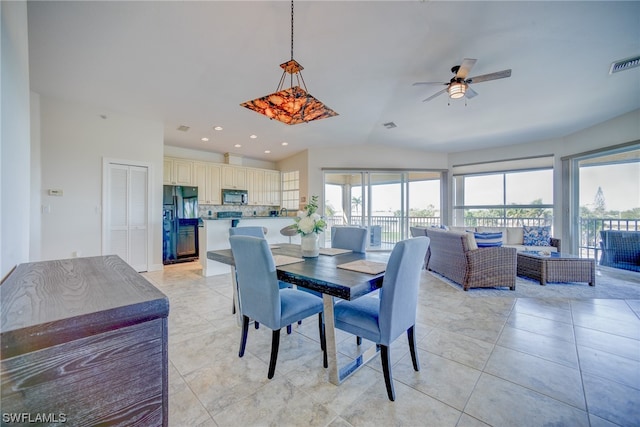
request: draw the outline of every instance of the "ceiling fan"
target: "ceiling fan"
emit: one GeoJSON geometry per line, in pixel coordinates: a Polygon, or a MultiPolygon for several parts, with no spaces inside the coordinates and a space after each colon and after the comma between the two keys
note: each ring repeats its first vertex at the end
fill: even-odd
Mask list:
{"type": "Polygon", "coordinates": [[[465,96],[470,99],[479,94],[469,87],[470,84],[511,77],[511,69],[504,70],[496,72],[468,78],[467,77],[471,69],[478,60],[474,59],[464,58],[461,65],[457,65],[451,68],[451,72],[456,75],[448,82],[419,82],[413,83],[413,86],[424,85],[444,85],[448,87],[423,100],[423,102],[429,101],[446,92],[449,94],[450,98],[456,99],[465,96]]]}

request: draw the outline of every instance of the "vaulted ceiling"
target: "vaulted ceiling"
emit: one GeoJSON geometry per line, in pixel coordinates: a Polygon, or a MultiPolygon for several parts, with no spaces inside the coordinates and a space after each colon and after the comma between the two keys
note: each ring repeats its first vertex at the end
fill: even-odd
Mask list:
{"type": "Polygon", "coordinates": [[[335,117],[290,127],[241,107],[240,103],[275,91],[282,73],[279,64],[290,59],[291,6],[289,1],[104,2],[96,1],[28,1],[30,81],[33,92],[165,123],[165,144],[222,153],[229,152],[274,162],[311,146],[382,145],[438,152],[452,152],[523,143],[559,137],[640,108],[640,67],[613,74],[608,73],[612,61],[640,55],[640,2],[446,1],[296,1],[294,5],[294,58],[304,66],[303,76],[310,93],[340,114],[335,117]],[[412,86],[417,81],[449,82],[452,66],[459,65],[464,57],[478,59],[469,76],[511,69],[512,77],[471,85],[479,95],[471,99],[451,100],[444,94],[428,102],[421,102],[445,86],[412,86]],[[390,121],[397,126],[389,129],[383,125],[390,121]],[[190,127],[186,132],[177,130],[180,125],[190,127]]]}

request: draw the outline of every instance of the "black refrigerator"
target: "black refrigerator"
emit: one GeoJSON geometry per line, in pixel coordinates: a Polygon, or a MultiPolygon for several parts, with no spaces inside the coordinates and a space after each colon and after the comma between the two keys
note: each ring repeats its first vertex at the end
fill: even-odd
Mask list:
{"type": "Polygon", "coordinates": [[[163,265],[196,260],[199,254],[198,229],[198,187],[164,185],[163,192],[163,265]]]}

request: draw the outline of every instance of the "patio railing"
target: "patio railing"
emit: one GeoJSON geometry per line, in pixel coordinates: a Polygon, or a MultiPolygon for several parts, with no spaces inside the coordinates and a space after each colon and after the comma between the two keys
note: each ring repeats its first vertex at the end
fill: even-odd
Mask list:
{"type": "Polygon", "coordinates": [[[580,234],[579,253],[582,258],[594,258],[599,262],[600,242],[600,230],[640,231],[640,219],[599,218],[595,218],[581,217],[580,219],[579,236],[580,234]]]}
{"type": "MultiPolygon", "coordinates": [[[[596,218],[580,217],[579,234],[580,238],[578,246],[579,255],[584,258],[593,258],[599,261],[599,254],[600,230],[613,230],[640,231],[640,219],[596,218]]],[[[401,230],[402,226],[401,218],[392,216],[372,216],[370,219],[372,231],[371,242],[374,247],[378,246],[391,247],[402,238],[401,230]]],[[[552,218],[512,218],[479,217],[475,218],[467,218],[465,226],[474,227],[480,226],[495,227],[540,226],[552,225],[552,218]]],[[[439,225],[441,221],[440,217],[407,217],[409,226],[426,226],[439,225]]],[[[326,217],[329,229],[324,237],[330,242],[330,226],[344,224],[343,217],[339,216],[326,217]]],[[[351,225],[361,225],[360,218],[352,218],[351,225]]]]}

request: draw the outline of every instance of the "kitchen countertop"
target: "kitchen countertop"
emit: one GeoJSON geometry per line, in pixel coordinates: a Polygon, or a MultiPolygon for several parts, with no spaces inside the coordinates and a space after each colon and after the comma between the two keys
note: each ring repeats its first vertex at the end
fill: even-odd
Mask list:
{"type": "Polygon", "coordinates": [[[288,218],[293,220],[296,217],[290,216],[270,216],[267,215],[263,216],[248,216],[236,217],[220,218],[213,216],[205,216],[200,218],[203,220],[226,220],[239,219],[243,220],[250,219],[284,219],[288,218]]]}

